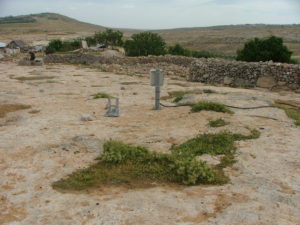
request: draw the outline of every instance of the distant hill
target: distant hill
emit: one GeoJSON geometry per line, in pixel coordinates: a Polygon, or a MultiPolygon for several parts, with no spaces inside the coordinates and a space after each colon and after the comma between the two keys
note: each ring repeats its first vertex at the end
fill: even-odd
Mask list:
{"type": "Polygon", "coordinates": [[[105,30],[103,26],[96,25],[79,21],[63,15],[52,13],[42,13],[40,14],[33,14],[21,16],[9,17],[4,17],[0,18],[0,34],[21,33],[34,33],[49,32],[47,33],[56,32],[64,32],[68,33],[77,32],[93,32],[101,30],[105,30]]]}
{"type": "MultiPolygon", "coordinates": [[[[233,25],[223,26],[203,27],[183,28],[159,30],[150,30],[161,35],[169,45],[179,43],[185,47],[191,49],[208,51],[220,55],[235,56],[237,49],[242,48],[245,42],[256,37],[262,38],[274,35],[282,37],[286,45],[294,52],[293,57],[300,61],[300,25],[276,25],[254,24],[248,24],[246,25],[233,25]]],[[[9,17],[0,18],[0,38],[7,40],[18,37],[22,33],[22,37],[28,41],[45,38],[42,34],[47,34],[47,39],[65,37],[72,38],[78,36],[82,37],[93,33],[96,31],[103,31],[105,27],[79,21],[69,17],[53,13],[43,13],[39,14],[33,14],[21,16],[9,17]]],[[[143,30],[125,29],[120,29],[128,39],[134,33],[140,32],[143,30]]]]}

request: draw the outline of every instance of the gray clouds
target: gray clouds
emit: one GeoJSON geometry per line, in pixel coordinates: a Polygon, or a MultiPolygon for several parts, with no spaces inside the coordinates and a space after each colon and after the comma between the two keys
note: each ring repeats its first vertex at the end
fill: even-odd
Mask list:
{"type": "Polygon", "coordinates": [[[283,24],[300,23],[300,4],[298,0],[253,0],[249,1],[241,0],[49,0],[0,0],[0,16],[16,15],[45,12],[53,12],[62,14],[83,21],[110,27],[120,27],[133,28],[154,29],[188,27],[210,26],[215,25],[264,23],[271,24],[283,24]]]}

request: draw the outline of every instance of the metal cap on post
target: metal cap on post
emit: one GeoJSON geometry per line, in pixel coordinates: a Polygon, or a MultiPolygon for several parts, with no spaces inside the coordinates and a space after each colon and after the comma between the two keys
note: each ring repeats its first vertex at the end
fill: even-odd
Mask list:
{"type": "Polygon", "coordinates": [[[150,84],[151,86],[155,86],[155,104],[153,109],[158,110],[161,108],[160,105],[160,86],[163,86],[164,82],[164,75],[162,70],[158,69],[151,69],[150,72],[150,84]]]}

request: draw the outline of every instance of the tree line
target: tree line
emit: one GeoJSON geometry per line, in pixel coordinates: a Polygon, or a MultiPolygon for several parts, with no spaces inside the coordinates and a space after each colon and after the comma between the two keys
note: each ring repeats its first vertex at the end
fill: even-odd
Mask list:
{"type": "MultiPolygon", "coordinates": [[[[158,34],[150,32],[142,32],[137,34],[133,34],[129,40],[124,40],[122,31],[107,29],[102,32],[97,32],[92,36],[85,37],[84,39],[89,46],[100,44],[107,46],[122,46],[124,49],[127,56],[138,56],[159,55],[163,55],[167,54],[184,56],[188,57],[203,58],[219,57],[218,55],[205,51],[200,51],[190,50],[178,44],[172,46],[168,46],[163,38],[158,34]]],[[[237,55],[236,60],[251,62],[265,61],[269,61],[291,63],[296,63],[296,61],[291,58],[292,53],[283,43],[283,38],[272,36],[266,39],[262,39],[256,38],[245,43],[244,48],[237,51],[237,55]]],[[[78,38],[71,41],[51,40],[46,49],[46,53],[48,54],[56,52],[65,52],[81,48],[81,39],[78,38]]]]}

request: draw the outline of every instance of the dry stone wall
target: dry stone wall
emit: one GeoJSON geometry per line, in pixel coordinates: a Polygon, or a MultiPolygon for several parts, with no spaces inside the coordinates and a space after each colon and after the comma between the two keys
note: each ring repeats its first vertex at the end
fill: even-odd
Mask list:
{"type": "Polygon", "coordinates": [[[44,63],[69,63],[95,65],[100,65],[110,72],[134,71],[137,74],[147,74],[149,70],[153,66],[162,68],[168,73],[175,76],[186,76],[189,81],[200,82],[212,84],[222,84],[231,86],[248,87],[276,88],[283,89],[296,90],[300,92],[300,65],[268,62],[256,62],[250,63],[231,60],[217,59],[213,58],[207,59],[197,59],[188,57],[167,55],[163,56],[133,57],[108,57],[99,55],[87,54],[53,54],[45,56],[44,63]]]}
{"type": "Polygon", "coordinates": [[[234,86],[249,87],[261,87],[266,88],[281,87],[285,87],[289,89],[296,90],[300,89],[300,65],[268,62],[254,62],[250,63],[246,62],[232,61],[220,59],[202,59],[200,60],[196,60],[191,63],[190,70],[188,77],[188,81],[193,81],[214,84],[222,84],[234,86]]]}
{"type": "Polygon", "coordinates": [[[44,62],[47,63],[68,63],[87,64],[91,65],[92,64],[107,64],[130,65],[144,64],[159,63],[165,63],[188,67],[194,59],[194,58],[183,57],[179,56],[173,56],[169,55],[165,56],[159,56],[137,57],[110,57],[88,54],[50,54],[45,57],[44,62]]]}

